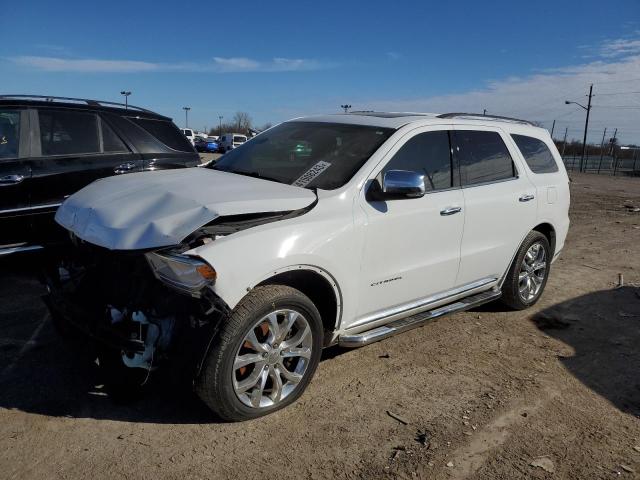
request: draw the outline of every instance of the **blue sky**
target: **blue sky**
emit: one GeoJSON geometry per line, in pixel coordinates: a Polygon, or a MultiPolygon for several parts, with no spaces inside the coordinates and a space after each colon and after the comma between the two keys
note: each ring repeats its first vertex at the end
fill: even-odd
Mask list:
{"type": "Polygon", "coordinates": [[[580,109],[563,105],[564,98],[582,101],[591,81],[603,95],[593,101],[602,105],[592,113],[594,130],[617,125],[626,141],[640,139],[640,94],[626,93],[640,90],[640,3],[636,0],[613,1],[549,1],[365,2],[335,1],[183,3],[158,1],[98,2],[77,1],[43,2],[25,0],[8,4],[0,16],[0,73],[2,92],[84,97],[119,101],[121,89],[132,90],[131,102],[173,117],[180,126],[185,122],[181,106],[191,106],[190,124],[197,128],[216,125],[218,114],[230,118],[236,110],[247,111],[257,124],[282,121],[293,116],[337,111],[342,102],[357,108],[423,111],[480,111],[525,117],[548,124],[557,117],[558,129],[570,128],[569,136],[578,138],[584,115],[580,109]]]}

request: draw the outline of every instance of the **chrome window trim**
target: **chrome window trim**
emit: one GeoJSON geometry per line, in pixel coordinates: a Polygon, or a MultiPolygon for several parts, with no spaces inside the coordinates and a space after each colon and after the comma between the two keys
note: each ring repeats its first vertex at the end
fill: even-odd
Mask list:
{"type": "Polygon", "coordinates": [[[59,207],[62,203],[55,203],[51,204],[48,204],[33,206],[16,208],[12,209],[8,209],[0,210],[0,214],[7,213],[15,213],[25,211],[29,211],[48,208],[55,208],[59,207]]]}
{"type": "Polygon", "coordinates": [[[3,256],[15,253],[22,252],[37,250],[43,249],[44,247],[40,245],[29,245],[27,246],[20,246],[8,247],[4,248],[0,247],[0,256],[3,256]]]}

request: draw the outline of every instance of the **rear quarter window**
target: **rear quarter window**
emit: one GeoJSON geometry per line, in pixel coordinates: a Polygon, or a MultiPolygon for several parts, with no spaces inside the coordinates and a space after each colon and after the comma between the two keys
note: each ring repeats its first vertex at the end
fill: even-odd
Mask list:
{"type": "Polygon", "coordinates": [[[192,152],[193,148],[191,144],[176,126],[171,122],[163,120],[157,120],[141,118],[128,118],[134,123],[142,128],[165,145],[174,150],[184,152],[192,152]]]}
{"type": "Polygon", "coordinates": [[[535,173],[553,173],[558,171],[558,167],[552,153],[545,142],[533,137],[513,134],[511,135],[522,154],[531,171],[535,173]]]}

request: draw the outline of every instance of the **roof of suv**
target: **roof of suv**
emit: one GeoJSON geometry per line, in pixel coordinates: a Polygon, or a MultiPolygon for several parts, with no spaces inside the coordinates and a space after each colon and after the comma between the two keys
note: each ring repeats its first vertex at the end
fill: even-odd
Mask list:
{"type": "Polygon", "coordinates": [[[508,117],[470,113],[441,113],[391,112],[359,111],[354,111],[349,113],[345,113],[315,116],[297,118],[293,121],[308,121],[341,123],[398,129],[408,124],[417,122],[428,121],[432,123],[441,123],[445,119],[462,123],[472,123],[480,121],[485,123],[512,124],[525,125],[531,127],[536,127],[532,123],[524,120],[508,117]]]}
{"type": "Polygon", "coordinates": [[[64,97],[29,95],[0,95],[0,106],[39,107],[61,107],[95,111],[101,111],[158,119],[171,121],[172,119],[149,110],[129,104],[127,105],[115,102],[87,99],[64,97]]]}

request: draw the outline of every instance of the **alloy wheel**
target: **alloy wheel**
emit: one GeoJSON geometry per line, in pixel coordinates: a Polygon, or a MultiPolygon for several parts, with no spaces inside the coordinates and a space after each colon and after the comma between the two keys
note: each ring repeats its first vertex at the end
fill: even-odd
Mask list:
{"type": "Polygon", "coordinates": [[[234,390],[238,398],[246,405],[253,408],[261,408],[273,406],[281,402],[297,388],[308,367],[312,351],[313,335],[308,320],[299,312],[289,309],[281,309],[267,314],[255,323],[243,339],[234,359],[232,378],[234,390]]]}
{"type": "Polygon", "coordinates": [[[520,296],[524,302],[530,302],[537,297],[540,292],[544,282],[547,272],[546,251],[543,245],[539,242],[535,242],[529,248],[523,259],[518,277],[518,287],[520,296]]]}

